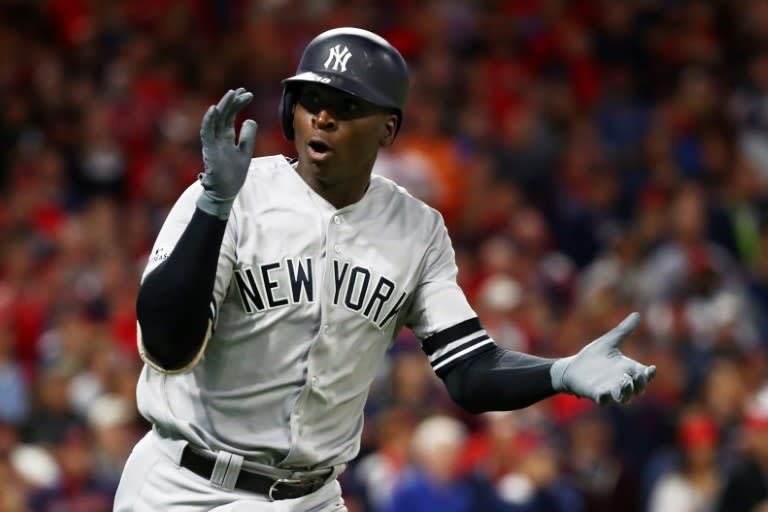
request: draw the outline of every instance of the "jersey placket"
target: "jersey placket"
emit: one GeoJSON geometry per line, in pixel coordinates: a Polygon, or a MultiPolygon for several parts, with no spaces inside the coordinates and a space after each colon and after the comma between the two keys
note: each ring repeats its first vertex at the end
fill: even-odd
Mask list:
{"type": "MultiPolygon", "coordinates": [[[[305,450],[300,447],[305,430],[304,425],[305,410],[311,393],[319,386],[320,380],[315,368],[324,368],[323,364],[315,365],[314,351],[323,337],[332,336],[332,326],[328,322],[328,299],[320,291],[318,295],[321,302],[320,313],[320,329],[307,350],[306,379],[299,396],[296,401],[290,418],[291,432],[291,439],[289,452],[281,463],[291,465],[294,457],[302,457],[305,450]]],[[[341,254],[341,247],[338,242],[337,230],[342,221],[338,212],[329,212],[320,206],[320,215],[326,217],[324,239],[324,247],[319,259],[319,267],[324,269],[320,283],[326,283],[333,279],[331,261],[333,261],[332,254],[341,254]]]]}

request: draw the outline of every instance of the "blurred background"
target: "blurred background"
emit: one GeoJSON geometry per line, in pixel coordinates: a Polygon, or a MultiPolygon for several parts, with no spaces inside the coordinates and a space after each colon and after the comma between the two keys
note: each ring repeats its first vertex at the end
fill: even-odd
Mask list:
{"type": "Polygon", "coordinates": [[[590,512],[765,512],[768,508],[768,376],[765,353],[768,345],[768,3],[764,0],[489,0],[485,1],[183,0],[0,0],[0,511],[107,511],[126,456],[148,427],[135,409],[135,383],[140,367],[135,344],[134,297],[151,244],[173,202],[201,169],[199,125],[204,110],[230,88],[245,86],[257,95],[247,115],[260,123],[256,154],[295,154],[279,130],[277,111],[282,78],[292,75],[303,47],[315,34],[338,25],[368,28],[388,38],[405,56],[412,70],[412,88],[403,128],[394,146],[380,156],[375,171],[394,179],[443,213],[456,249],[460,283],[492,336],[504,347],[551,357],[572,354],[634,310],[642,312],[643,326],[623,345],[627,355],[658,366],[658,376],[645,394],[627,406],[598,408],[565,394],[511,413],[466,414],[453,405],[410,332],[403,331],[371,390],[361,454],[341,477],[349,512],[429,511],[590,512]]]}

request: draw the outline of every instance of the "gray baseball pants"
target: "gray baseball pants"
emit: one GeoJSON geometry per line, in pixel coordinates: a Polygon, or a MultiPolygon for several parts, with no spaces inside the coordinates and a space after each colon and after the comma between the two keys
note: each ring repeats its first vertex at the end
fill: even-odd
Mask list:
{"type": "Polygon", "coordinates": [[[151,430],[134,448],[125,465],[114,503],[114,512],[153,512],[169,510],[180,512],[347,512],[341,493],[340,485],[335,478],[315,492],[301,498],[271,501],[269,497],[235,489],[228,489],[220,487],[179,465],[185,442],[166,439],[151,430]]]}

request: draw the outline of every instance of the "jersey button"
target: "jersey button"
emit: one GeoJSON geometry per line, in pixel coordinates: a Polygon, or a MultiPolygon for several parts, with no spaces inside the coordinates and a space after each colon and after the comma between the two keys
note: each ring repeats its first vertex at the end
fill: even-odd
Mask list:
{"type": "Polygon", "coordinates": [[[334,245],[334,250],[336,253],[340,253],[341,251],[341,247],[338,245],[334,245]]]}
{"type": "Polygon", "coordinates": [[[334,216],[334,220],[333,218],[335,224],[341,224],[341,218],[338,216],[334,216]]]}
{"type": "Polygon", "coordinates": [[[312,377],[311,383],[312,381],[312,386],[315,387],[318,385],[318,379],[315,375],[315,377],[312,377]]]}

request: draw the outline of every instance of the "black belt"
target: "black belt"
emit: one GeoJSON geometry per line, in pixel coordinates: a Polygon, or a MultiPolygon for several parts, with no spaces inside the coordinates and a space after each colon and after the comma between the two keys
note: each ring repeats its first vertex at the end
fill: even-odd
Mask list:
{"type": "MultiPolygon", "coordinates": [[[[276,479],[241,469],[235,484],[236,489],[248,491],[267,496],[273,500],[293,499],[307,495],[316,491],[324,485],[326,479],[321,477],[305,479],[276,479]]],[[[210,481],[216,460],[200,454],[194,451],[187,445],[184,449],[180,462],[181,466],[210,481]]]]}

